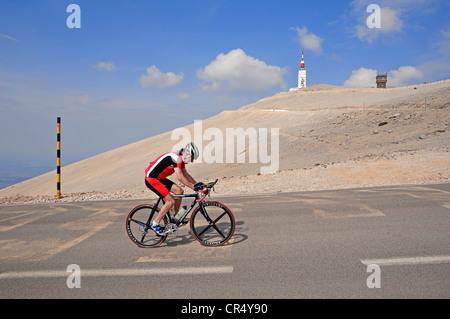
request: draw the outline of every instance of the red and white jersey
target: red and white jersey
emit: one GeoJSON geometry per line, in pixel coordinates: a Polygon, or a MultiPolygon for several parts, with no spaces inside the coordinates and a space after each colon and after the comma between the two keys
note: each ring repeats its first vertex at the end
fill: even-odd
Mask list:
{"type": "Polygon", "coordinates": [[[145,170],[146,178],[156,178],[162,180],[174,173],[176,167],[180,168],[184,168],[185,164],[182,159],[178,152],[167,153],[162,155],[152,162],[150,164],[145,170]]]}

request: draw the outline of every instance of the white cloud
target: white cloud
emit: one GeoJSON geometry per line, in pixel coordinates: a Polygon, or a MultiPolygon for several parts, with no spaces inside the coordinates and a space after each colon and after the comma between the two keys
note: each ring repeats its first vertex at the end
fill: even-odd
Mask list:
{"type": "Polygon", "coordinates": [[[301,45],[302,45],[305,50],[311,50],[317,53],[317,54],[321,54],[323,50],[322,45],[323,39],[312,33],[308,32],[308,31],[306,27],[302,28],[295,27],[297,28],[293,28],[297,33],[298,38],[297,39],[301,45]]]}
{"type": "Polygon", "coordinates": [[[242,49],[235,49],[226,54],[219,54],[216,59],[202,69],[197,71],[197,77],[202,80],[210,83],[204,83],[200,84],[203,90],[208,91],[214,91],[223,87],[227,90],[236,92],[237,91],[250,90],[260,92],[264,91],[274,86],[280,86],[285,88],[286,84],[283,79],[284,74],[287,72],[286,68],[281,68],[277,66],[268,65],[262,61],[247,55],[242,49]]]}
{"type": "Polygon", "coordinates": [[[352,73],[349,79],[345,81],[344,86],[347,87],[355,88],[368,87],[375,87],[376,85],[376,79],[377,71],[375,70],[365,68],[361,67],[360,69],[352,71],[352,73]]]}
{"type": "Polygon", "coordinates": [[[162,73],[157,67],[153,65],[147,69],[146,74],[141,76],[140,81],[141,86],[144,88],[148,87],[153,86],[160,88],[166,88],[178,85],[183,81],[184,77],[184,73],[176,74],[172,72],[162,73]]]}
{"type": "Polygon", "coordinates": [[[381,32],[387,32],[385,33],[396,32],[401,31],[403,26],[403,22],[400,18],[400,13],[398,10],[392,9],[388,7],[383,7],[385,8],[381,8],[381,29],[380,27],[381,32]]]}
{"type": "Polygon", "coordinates": [[[396,87],[398,86],[402,86],[410,84],[415,83],[423,78],[423,75],[421,71],[416,68],[412,66],[403,66],[405,67],[401,67],[397,70],[393,70],[388,73],[388,86],[396,87]]]}
{"type": "Polygon", "coordinates": [[[447,53],[450,52],[450,27],[446,27],[440,31],[438,35],[437,34],[436,40],[432,43],[433,51],[429,53],[425,56],[424,63],[423,63],[417,67],[424,73],[424,78],[427,81],[432,81],[445,79],[449,79],[450,69],[450,55],[447,53]]]}
{"type": "Polygon", "coordinates": [[[401,31],[403,27],[403,22],[400,17],[400,11],[388,7],[384,7],[380,9],[380,28],[369,28],[366,23],[356,26],[356,34],[360,40],[364,40],[370,43],[375,40],[378,36],[383,35],[393,34],[401,31]]]}
{"type": "MultiPolygon", "coordinates": [[[[399,68],[396,70],[392,70],[388,72],[388,78],[387,87],[396,87],[416,83],[423,78],[422,72],[416,68],[412,66],[405,66],[399,68]]],[[[376,80],[377,70],[369,69],[361,67],[360,69],[352,71],[350,78],[343,83],[345,87],[357,88],[370,87],[376,87],[376,80]]]]}
{"type": "Polygon", "coordinates": [[[190,98],[191,97],[190,94],[189,94],[185,92],[180,92],[178,95],[178,99],[181,100],[186,100],[190,98]]]}
{"type": "Polygon", "coordinates": [[[78,102],[82,105],[87,105],[93,102],[93,100],[90,95],[86,94],[84,94],[79,96],[78,97],[78,102]]]}
{"type": "Polygon", "coordinates": [[[93,65],[93,68],[97,70],[111,72],[116,70],[116,67],[114,63],[110,62],[100,62],[95,65],[93,65]]]}
{"type": "Polygon", "coordinates": [[[0,34],[0,39],[5,39],[10,40],[15,42],[19,42],[19,40],[11,36],[4,34],[0,34]]]}
{"type": "Polygon", "coordinates": [[[372,42],[378,38],[400,34],[408,27],[414,26],[418,27],[422,22],[419,17],[413,20],[407,18],[410,16],[415,16],[427,14],[438,10],[440,6],[439,1],[425,0],[353,0],[350,5],[349,17],[355,19],[354,29],[355,35],[362,41],[372,42]],[[368,6],[372,4],[377,4],[381,9],[381,28],[377,28],[369,29],[366,23],[367,19],[373,12],[367,12],[368,6]],[[414,10],[417,14],[411,15],[407,15],[414,10]]]}
{"type": "Polygon", "coordinates": [[[440,32],[443,38],[446,39],[450,39],[450,27],[448,27],[446,28],[441,30],[440,32]]]}

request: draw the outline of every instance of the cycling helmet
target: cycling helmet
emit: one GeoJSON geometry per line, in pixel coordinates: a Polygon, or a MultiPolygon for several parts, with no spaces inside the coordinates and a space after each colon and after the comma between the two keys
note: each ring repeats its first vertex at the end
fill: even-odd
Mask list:
{"type": "Polygon", "coordinates": [[[199,156],[199,151],[195,144],[192,142],[191,142],[187,144],[183,150],[183,160],[186,162],[184,163],[189,162],[190,159],[196,160],[199,156]]]}

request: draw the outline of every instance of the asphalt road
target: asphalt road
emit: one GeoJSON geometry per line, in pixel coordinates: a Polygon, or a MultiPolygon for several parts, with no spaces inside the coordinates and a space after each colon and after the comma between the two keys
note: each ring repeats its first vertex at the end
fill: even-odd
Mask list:
{"type": "Polygon", "coordinates": [[[0,298],[97,298],[256,299],[353,298],[450,298],[450,183],[438,185],[390,187],[346,190],[222,197],[213,194],[211,199],[222,201],[233,211],[237,222],[236,232],[230,243],[222,247],[203,247],[191,236],[188,226],[180,229],[178,238],[168,238],[160,248],[145,249],[135,246],[125,232],[125,218],[130,209],[143,201],[124,201],[60,203],[0,207],[0,298]]]}

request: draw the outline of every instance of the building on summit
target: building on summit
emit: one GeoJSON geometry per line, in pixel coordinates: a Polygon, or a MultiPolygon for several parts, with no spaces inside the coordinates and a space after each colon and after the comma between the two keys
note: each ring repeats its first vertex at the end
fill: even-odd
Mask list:
{"type": "Polygon", "coordinates": [[[387,78],[387,73],[380,74],[378,73],[376,77],[376,80],[377,88],[386,88],[387,78]]]}
{"type": "Polygon", "coordinates": [[[296,88],[292,88],[288,91],[296,91],[307,86],[306,77],[306,71],[304,59],[304,53],[302,50],[302,58],[299,71],[298,72],[298,85],[296,88]]]}

